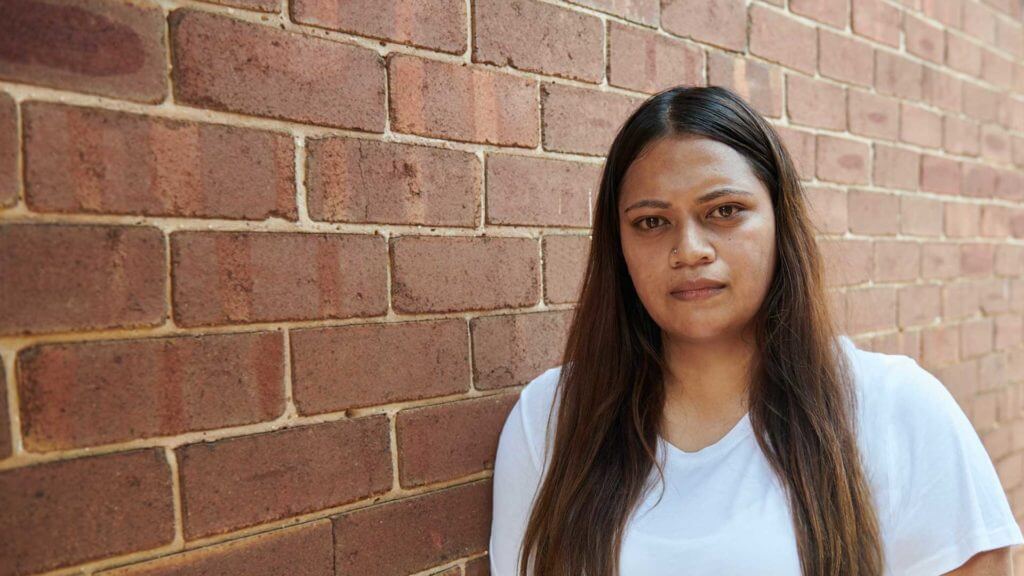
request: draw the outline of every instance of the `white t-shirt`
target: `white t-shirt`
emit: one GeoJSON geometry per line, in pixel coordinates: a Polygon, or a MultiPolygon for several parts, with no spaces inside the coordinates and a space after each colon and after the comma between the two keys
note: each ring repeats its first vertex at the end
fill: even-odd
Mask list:
{"type": "MultiPolygon", "coordinates": [[[[942,383],[909,356],[859,350],[846,335],[839,337],[852,363],[860,404],[857,439],[879,513],[887,561],[886,576],[936,576],[957,568],[978,552],[1024,542],[992,462],[969,419],[942,383]]],[[[650,471],[655,484],[626,526],[620,557],[621,576],[721,576],[753,574],[799,576],[801,572],[789,506],[782,488],[755,440],[748,413],[722,439],[696,452],[685,452],[659,437],[658,455],[665,458],[665,494],[657,504],[662,487],[657,481],[657,470],[650,471]]],[[[548,468],[556,417],[552,415],[549,443],[544,448],[545,424],[550,408],[557,408],[556,386],[561,366],[546,371],[526,385],[503,426],[494,465],[492,527],[489,546],[491,576],[517,576],[519,550],[530,510],[544,469],[548,468]]]]}

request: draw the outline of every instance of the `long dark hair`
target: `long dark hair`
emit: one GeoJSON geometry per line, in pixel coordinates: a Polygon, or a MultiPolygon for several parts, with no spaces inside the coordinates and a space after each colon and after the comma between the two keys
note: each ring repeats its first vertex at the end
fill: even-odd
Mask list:
{"type": "Polygon", "coordinates": [[[880,576],[884,562],[877,515],[855,439],[856,403],[852,377],[829,306],[815,230],[808,216],[802,187],[789,155],[774,129],[738,95],[723,87],[680,86],[657,93],[640,105],[622,125],[607,155],[599,191],[586,270],[563,356],[558,391],[559,408],[550,466],[542,482],[527,525],[520,554],[520,576],[525,576],[532,562],[534,576],[616,576],[625,523],[643,495],[653,465],[664,483],[664,472],[655,449],[665,397],[661,333],[635,291],[622,253],[617,214],[622,177],[643,148],[662,136],[700,135],[726,144],[742,154],[771,195],[776,225],[777,263],[768,292],[753,321],[757,340],[754,379],[749,393],[750,421],[758,444],[787,492],[804,576],[880,576]]]}

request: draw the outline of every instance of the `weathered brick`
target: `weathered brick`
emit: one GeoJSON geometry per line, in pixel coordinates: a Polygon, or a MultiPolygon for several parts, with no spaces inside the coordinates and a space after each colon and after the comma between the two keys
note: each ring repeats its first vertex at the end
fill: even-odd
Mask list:
{"type": "Polygon", "coordinates": [[[659,0],[568,0],[570,3],[589,7],[604,12],[619,16],[625,19],[651,26],[657,26],[660,20],[660,9],[659,0]]]}
{"type": "Polygon", "coordinates": [[[870,45],[858,39],[841,35],[826,29],[818,29],[818,67],[821,75],[836,80],[868,87],[872,86],[874,79],[874,50],[870,45]]]}
{"type": "Polygon", "coordinates": [[[981,122],[1000,122],[999,116],[1003,100],[1001,95],[998,91],[970,82],[963,82],[963,110],[964,114],[981,122]]]}
{"type": "Polygon", "coordinates": [[[58,450],[253,423],[275,418],[284,411],[284,353],[281,332],[267,332],[40,345],[22,351],[18,357],[18,387],[21,409],[21,424],[25,448],[32,451],[58,450]]]}
{"type": "Polygon", "coordinates": [[[877,282],[906,282],[916,280],[920,275],[921,248],[919,243],[911,241],[903,241],[878,239],[874,242],[875,258],[875,267],[872,279],[877,282]]]}
{"type": "Polygon", "coordinates": [[[973,41],[963,36],[947,32],[945,36],[947,46],[945,62],[946,66],[956,71],[975,76],[980,76],[982,67],[982,48],[973,41]]]}
{"type": "Polygon", "coordinates": [[[167,267],[163,234],[158,229],[151,227],[11,223],[0,226],[0,319],[0,334],[21,334],[123,327],[153,326],[163,322],[166,314],[165,293],[167,267]]]}
{"type": "Polygon", "coordinates": [[[280,4],[281,0],[202,0],[207,2],[249,10],[262,12],[275,13],[280,11],[280,4]]]}
{"type": "Polygon", "coordinates": [[[489,556],[481,556],[467,562],[464,571],[464,576],[489,576],[490,573],[489,568],[489,556]]]}
{"type": "Polygon", "coordinates": [[[57,104],[34,102],[24,105],[26,200],[31,210],[45,212],[98,213],[248,219],[263,219],[274,216],[296,221],[293,140],[285,134],[57,104]]]}
{"type": "Polygon", "coordinates": [[[735,56],[725,52],[715,51],[707,55],[708,85],[723,86],[735,92],[763,116],[778,118],[782,112],[782,73],[779,67],[754,60],[735,56]]]}
{"type": "Polygon", "coordinates": [[[874,269],[874,253],[871,241],[863,240],[821,239],[819,243],[824,257],[826,286],[830,287],[855,285],[868,281],[872,276],[874,269]]]}
{"type": "Polygon", "coordinates": [[[900,140],[922,147],[940,148],[942,143],[942,115],[924,107],[904,102],[900,102],[900,140]]]}
{"type": "Polygon", "coordinates": [[[545,370],[560,364],[571,318],[571,311],[562,310],[549,312],[486,316],[471,319],[471,330],[473,341],[474,374],[475,388],[483,391],[526,384],[545,370]]]}
{"type": "Polygon", "coordinates": [[[929,154],[922,154],[921,159],[921,165],[920,186],[921,190],[934,193],[955,195],[960,194],[961,184],[961,170],[959,161],[929,154]]]}
{"type": "Polygon", "coordinates": [[[848,217],[846,192],[840,189],[827,188],[822,186],[805,186],[805,196],[812,223],[817,231],[824,234],[844,234],[848,229],[848,217]]]}
{"type": "Polygon", "coordinates": [[[927,279],[949,279],[960,275],[960,257],[957,243],[941,243],[935,242],[922,244],[922,278],[927,279]]]}
{"type": "Polygon", "coordinates": [[[839,131],[846,130],[847,118],[846,89],[840,85],[796,74],[786,73],[787,97],[787,109],[790,120],[793,124],[803,125],[839,131]]]}
{"type": "Polygon", "coordinates": [[[6,377],[6,370],[2,363],[0,363],[0,396],[0,460],[4,459],[10,456],[13,452],[12,441],[10,434],[11,429],[8,408],[6,377]]]}
{"type": "Polygon", "coordinates": [[[475,227],[479,218],[480,190],[482,185],[481,162],[472,152],[372,140],[336,137],[307,140],[308,155],[306,173],[307,203],[310,217],[315,220],[338,222],[373,223],[475,227]]]}
{"type": "Polygon", "coordinates": [[[171,543],[174,537],[174,517],[170,468],[162,449],[150,449],[65,460],[0,471],[0,544],[3,574],[32,574],[101,558],[154,548],[171,543]]]}
{"type": "Polygon", "coordinates": [[[408,55],[394,53],[388,56],[389,88],[393,131],[460,141],[532,148],[536,147],[539,137],[539,123],[536,80],[500,73],[483,68],[425,59],[408,55]]]}
{"type": "Polygon", "coordinates": [[[540,296],[539,275],[539,249],[537,240],[530,238],[494,237],[468,237],[400,236],[392,238],[392,307],[399,313],[444,312],[530,306],[536,304],[540,296]]]}
{"type": "Polygon", "coordinates": [[[807,17],[838,29],[845,29],[849,21],[849,0],[790,0],[789,10],[795,14],[807,17]]]}
{"type": "Polygon", "coordinates": [[[545,3],[499,0],[474,0],[472,61],[512,67],[528,71],[597,83],[604,77],[604,27],[601,19],[591,15],[545,3]]]}
{"type": "Polygon", "coordinates": [[[333,545],[332,526],[329,520],[320,520],[211,546],[163,557],[158,559],[100,573],[104,576],[204,576],[218,574],[244,574],[248,576],[275,576],[283,574],[298,576],[317,576],[333,573],[333,545]]]}
{"type": "Polygon", "coordinates": [[[19,150],[20,146],[18,134],[16,105],[13,99],[5,93],[0,92],[0,208],[17,204],[19,192],[19,150]]]}
{"type": "Polygon", "coordinates": [[[1009,137],[1009,133],[1000,126],[992,124],[985,124],[981,129],[980,139],[981,147],[981,154],[984,159],[996,164],[1012,164],[1012,158],[1009,137]]]}
{"type": "MultiPolygon", "coordinates": [[[[968,243],[960,244],[961,258],[961,272],[966,275],[981,276],[989,276],[994,272],[995,256],[994,244],[968,243]]],[[[983,307],[987,310],[990,302],[982,299],[983,307]]]]}
{"type": "Polygon", "coordinates": [[[750,50],[753,54],[805,73],[813,75],[817,65],[817,36],[815,28],[777,11],[754,3],[750,8],[750,50]]]}
{"type": "Polygon", "coordinates": [[[922,0],[922,4],[921,9],[923,14],[941,23],[946,26],[958,29],[962,27],[962,8],[964,0],[922,0]]]}
{"type": "Polygon", "coordinates": [[[940,236],[943,232],[943,218],[944,210],[941,202],[933,199],[916,197],[909,195],[900,195],[900,219],[901,233],[906,235],[925,236],[940,236]]]}
{"type": "Polygon", "coordinates": [[[282,30],[199,11],[180,9],[170,13],[175,97],[181,102],[200,107],[364,131],[382,132],[385,124],[384,67],[380,56],[373,50],[282,30]]]}
{"type": "Polygon", "coordinates": [[[899,137],[900,115],[899,100],[851,88],[848,93],[848,110],[851,133],[876,139],[895,140],[899,137]]]}
{"type": "Polygon", "coordinates": [[[943,61],[945,49],[944,33],[942,28],[912,14],[908,13],[904,19],[904,24],[906,39],[906,49],[908,53],[913,54],[941,65],[943,61]]]}
{"type": "Polygon", "coordinates": [[[995,193],[995,197],[1018,202],[1024,199],[1024,174],[1017,170],[1012,169],[996,169],[997,177],[995,193]]]}
{"type": "Polygon", "coordinates": [[[996,206],[986,205],[982,206],[981,223],[981,235],[985,237],[1003,239],[1011,237],[1011,215],[1001,206],[996,206]]]}
{"type": "Polygon", "coordinates": [[[546,150],[602,156],[606,154],[619,127],[641,103],[641,99],[613,93],[544,82],[541,87],[541,95],[543,122],[543,145],[546,150]]]}
{"type": "Polygon", "coordinates": [[[144,102],[161,102],[167,90],[164,26],[163,14],[158,6],[146,0],[128,3],[111,0],[64,0],[57,2],[38,0],[4,0],[4,12],[9,16],[0,20],[0,79],[144,102]]]}
{"type": "Polygon", "coordinates": [[[386,313],[386,245],[379,235],[245,232],[216,232],[182,231],[171,235],[174,314],[176,322],[185,327],[214,324],[375,316],[386,313]]]}
{"type": "Polygon", "coordinates": [[[334,518],[335,559],[336,573],[341,576],[374,574],[380,576],[399,576],[416,572],[469,555],[487,551],[490,528],[493,483],[486,479],[480,481],[347,513],[334,518]]]}
{"type": "Polygon", "coordinates": [[[688,37],[702,43],[709,44],[735,51],[744,51],[746,47],[746,34],[747,18],[746,3],[742,0],[662,0],[661,25],[667,31],[676,35],[688,37]]]}
{"type": "Polygon", "coordinates": [[[391,489],[392,477],[388,416],[380,414],[357,419],[337,421],[285,429],[272,432],[186,446],[177,449],[180,465],[183,524],[185,538],[194,539],[349,503],[383,493],[391,489]]]}
{"type": "Polygon", "coordinates": [[[852,29],[854,33],[890,46],[898,49],[900,42],[901,12],[899,8],[887,3],[883,0],[852,0],[852,29]]]}
{"type": "Polygon", "coordinates": [[[881,50],[875,50],[875,83],[876,91],[880,94],[897,97],[908,100],[917,101],[922,100],[923,88],[924,68],[920,63],[900,55],[894,54],[881,50]]]}
{"type": "Polygon", "coordinates": [[[887,287],[870,287],[847,290],[847,309],[846,326],[852,333],[872,331],[891,330],[897,328],[897,320],[896,315],[897,309],[896,292],[895,288],[887,287]]]}
{"type": "Polygon", "coordinates": [[[297,22],[439,51],[460,54],[465,52],[467,46],[466,29],[467,24],[466,3],[461,0],[379,0],[375,2],[367,2],[359,0],[295,0],[289,3],[292,19],[297,22]]]}
{"type": "Polygon", "coordinates": [[[601,171],[600,165],[533,157],[498,154],[489,154],[486,164],[487,198],[487,222],[492,224],[589,227],[590,223],[590,197],[597,194],[601,171]]]}
{"type": "Polygon", "coordinates": [[[898,311],[897,318],[900,328],[932,324],[934,320],[941,316],[941,286],[933,285],[912,285],[900,287],[898,291],[898,311]]]}
{"type": "Polygon", "coordinates": [[[792,159],[801,180],[812,180],[815,168],[816,147],[815,134],[810,132],[780,125],[773,125],[775,129],[792,159]]]}
{"type": "Polygon", "coordinates": [[[987,198],[991,198],[995,196],[996,181],[998,177],[996,170],[989,165],[965,161],[962,165],[962,189],[961,193],[965,196],[987,198]]]}
{"type": "Polygon", "coordinates": [[[646,29],[610,21],[608,40],[608,81],[610,85],[650,93],[678,85],[700,85],[703,81],[704,51],[682,41],[670,38],[646,29]]]}
{"type": "Polygon", "coordinates": [[[296,330],[291,333],[293,393],[297,409],[301,414],[313,414],[456,394],[468,391],[470,384],[468,336],[465,321],[458,319],[431,321],[371,324],[296,330]],[[402,362],[391,361],[397,357],[403,358],[402,362]]]}
{"type": "Polygon", "coordinates": [[[980,151],[980,125],[976,122],[951,115],[944,115],[943,120],[943,148],[949,153],[958,155],[977,156],[980,151]]]}
{"type": "Polygon", "coordinates": [[[844,184],[866,184],[868,180],[868,159],[870,152],[868,145],[858,141],[829,135],[819,134],[816,138],[816,174],[818,178],[826,181],[844,184]]]}
{"type": "Polygon", "coordinates": [[[518,397],[518,393],[509,393],[399,411],[396,417],[396,432],[400,481],[404,489],[458,478],[493,468],[495,455],[502,426],[518,397]]]}
{"type": "Polygon", "coordinates": [[[1008,58],[991,50],[985,49],[982,55],[982,70],[981,79],[1001,89],[1008,90],[1013,89],[1015,61],[1008,58]]]}
{"type": "Polygon", "coordinates": [[[945,110],[949,112],[959,112],[962,108],[962,81],[956,77],[942,69],[930,67],[924,67],[923,74],[923,83],[922,87],[924,102],[945,110]]]}
{"type": "Polygon", "coordinates": [[[987,44],[991,44],[995,43],[996,23],[997,16],[993,9],[981,3],[965,2],[963,6],[963,28],[964,32],[987,44]]]}
{"type": "Polygon", "coordinates": [[[546,235],[543,239],[545,299],[549,303],[576,303],[582,284],[591,239],[586,236],[546,235]]]}
{"type": "Polygon", "coordinates": [[[884,235],[896,235],[899,230],[899,196],[894,194],[877,192],[854,188],[848,192],[848,207],[850,231],[857,234],[877,236],[884,235]]]}

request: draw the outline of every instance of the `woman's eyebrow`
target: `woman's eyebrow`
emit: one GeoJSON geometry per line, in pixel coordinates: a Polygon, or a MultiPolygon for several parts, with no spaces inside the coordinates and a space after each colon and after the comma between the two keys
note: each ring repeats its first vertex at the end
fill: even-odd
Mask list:
{"type": "MultiPolygon", "coordinates": [[[[727,195],[735,195],[751,197],[754,196],[751,192],[745,190],[733,188],[720,188],[704,194],[697,199],[697,204],[703,204],[727,195]]],[[[648,207],[666,209],[671,207],[671,203],[662,200],[652,199],[644,199],[632,204],[623,211],[623,214],[635,208],[648,207]]]]}

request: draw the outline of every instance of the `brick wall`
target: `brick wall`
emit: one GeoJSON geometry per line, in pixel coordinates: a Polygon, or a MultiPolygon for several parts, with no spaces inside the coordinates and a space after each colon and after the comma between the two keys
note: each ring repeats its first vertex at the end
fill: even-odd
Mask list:
{"type": "Polygon", "coordinates": [[[1017,513],[1024,519],[1024,37],[1017,0],[222,0],[0,0],[0,473],[0,575],[17,574],[486,574],[493,456],[500,427],[524,383],[558,362],[582,269],[601,161],[619,122],[649,93],[674,84],[722,84],[739,92],[780,129],[807,185],[829,269],[833,302],[846,330],[863,347],[914,356],[949,387],[976,424],[1017,513]]]}

